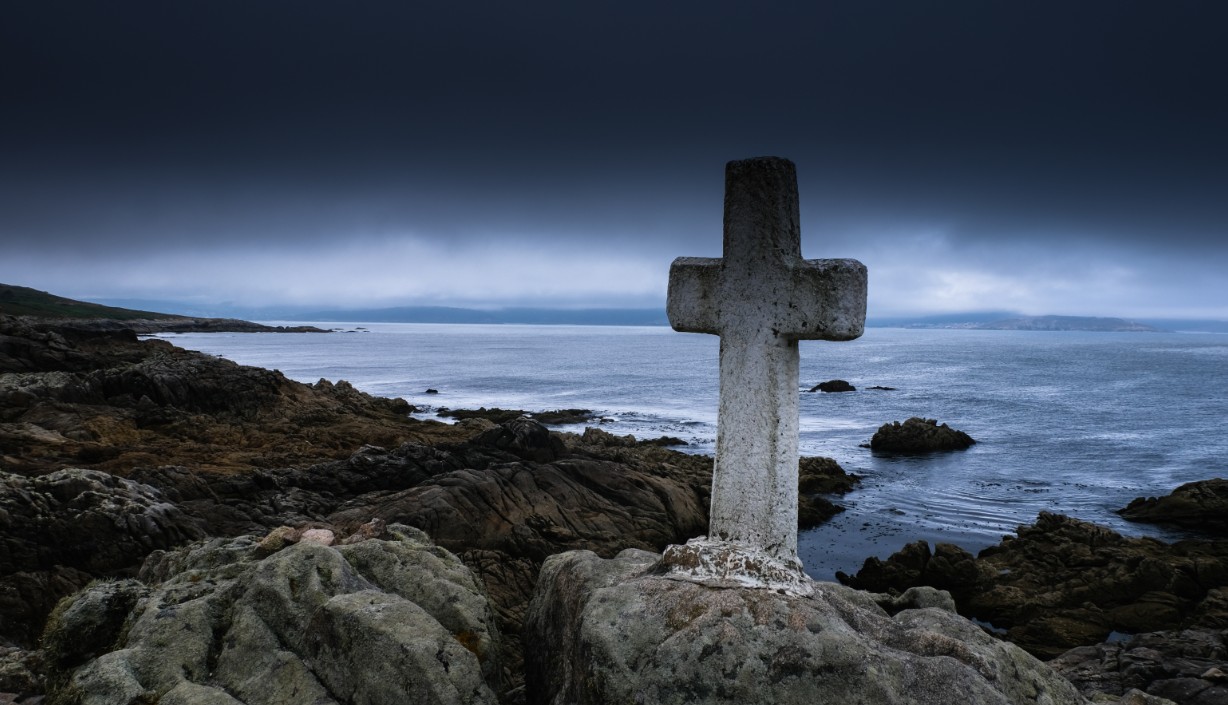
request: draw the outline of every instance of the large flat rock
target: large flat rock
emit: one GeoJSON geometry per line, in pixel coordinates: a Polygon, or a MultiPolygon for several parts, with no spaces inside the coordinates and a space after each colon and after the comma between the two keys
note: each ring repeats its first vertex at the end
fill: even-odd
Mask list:
{"type": "Polygon", "coordinates": [[[526,653],[526,682],[529,702],[540,705],[627,703],[829,703],[879,705],[975,703],[1005,705],[1083,703],[1083,699],[1070,683],[1020,648],[998,640],[951,611],[949,597],[936,590],[920,590],[892,606],[900,611],[890,616],[871,594],[828,583],[814,583],[814,595],[802,597],[753,588],[712,588],[658,574],[659,555],[631,549],[608,561],[584,550],[557,555],[546,560],[526,622],[526,642],[539,645],[526,653]]]}

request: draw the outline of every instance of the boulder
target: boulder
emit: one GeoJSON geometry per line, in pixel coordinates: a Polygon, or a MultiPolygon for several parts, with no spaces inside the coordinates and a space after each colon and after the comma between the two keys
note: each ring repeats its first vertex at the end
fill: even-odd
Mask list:
{"type": "Polygon", "coordinates": [[[1228,541],[1181,541],[1169,544],[1150,538],[1126,538],[1105,527],[1043,511],[1033,525],[1018,527],[1017,534],[975,556],[949,544],[939,544],[932,553],[925,542],[912,543],[885,561],[870,557],[855,576],[837,573],[840,582],[865,590],[899,592],[921,584],[950,591],[961,614],[981,620],[1008,639],[1047,659],[1075,647],[1100,643],[1114,631],[1129,634],[1194,627],[1224,629],[1228,626],[1228,541]]]}
{"type": "Polygon", "coordinates": [[[949,427],[946,423],[938,424],[936,420],[913,417],[903,422],[894,422],[885,424],[878,429],[872,438],[869,446],[872,450],[895,453],[917,453],[966,449],[977,442],[967,434],[949,427]]]}
{"type": "Polygon", "coordinates": [[[1132,521],[1170,524],[1184,528],[1228,536],[1228,479],[1214,478],[1182,485],[1168,495],[1157,498],[1136,498],[1126,507],[1118,511],[1121,516],[1132,521]]]}
{"type": "Polygon", "coordinates": [[[856,388],[845,380],[836,379],[819,383],[808,390],[810,392],[821,392],[830,393],[851,392],[856,391],[856,388]]]}
{"type": "MultiPolygon", "coordinates": [[[[554,556],[546,561],[525,624],[526,637],[541,646],[526,653],[526,694],[530,704],[599,703],[874,703],[878,705],[973,703],[1083,703],[1073,685],[1021,649],[989,636],[977,626],[940,607],[908,607],[891,616],[869,594],[828,583],[812,583],[813,595],[803,597],[754,588],[713,588],[659,574],[655,569],[662,556],[630,549],[609,560],[583,550],[554,556]]],[[[922,603],[943,604],[937,596],[922,603]]]]}
{"type": "Polygon", "coordinates": [[[3,618],[3,637],[30,646],[41,630],[43,619],[60,598],[79,589],[95,577],[134,572],[149,551],[181,545],[204,535],[199,523],[165,498],[155,487],[95,470],[70,468],[31,478],[0,471],[0,614],[3,618]]]}
{"type": "Polygon", "coordinates": [[[303,703],[495,703],[500,684],[499,635],[479,582],[454,555],[433,545],[420,531],[392,525],[387,540],[374,539],[337,547],[302,541],[261,559],[258,537],[206,540],[172,552],[152,555],[141,573],[149,585],[95,586],[67,599],[49,621],[46,635],[50,701],[58,705],[127,705],[134,702],[296,705],[303,703]],[[126,619],[115,620],[116,592],[138,596],[126,619]],[[75,644],[75,634],[90,633],[89,648],[75,644]]]}
{"type": "Polygon", "coordinates": [[[1070,680],[1085,696],[1092,698],[1100,695],[1125,696],[1132,691],[1166,699],[1180,705],[1217,705],[1228,702],[1228,630],[1188,629],[1176,631],[1143,633],[1095,645],[1073,649],[1048,662],[1056,671],[1070,680]]]}

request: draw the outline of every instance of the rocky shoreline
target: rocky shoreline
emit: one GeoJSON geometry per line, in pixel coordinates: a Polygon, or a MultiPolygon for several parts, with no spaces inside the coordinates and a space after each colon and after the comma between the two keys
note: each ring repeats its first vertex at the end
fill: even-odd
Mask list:
{"type": "MultiPolygon", "coordinates": [[[[628,566],[706,531],[711,460],[591,427],[581,434],[552,432],[530,417],[498,410],[470,413],[454,425],[411,419],[409,403],[366,395],[342,381],[300,385],[283,375],[176,348],[164,340],[139,340],[133,328],[95,329],[0,317],[0,694],[0,702],[39,702],[50,683],[49,703],[72,703],[103,682],[128,698],[161,697],[160,702],[280,702],[239,670],[215,675],[222,656],[238,664],[274,633],[286,652],[281,662],[303,688],[352,695],[377,683],[354,684],[343,672],[385,661],[348,662],[340,647],[361,638],[403,640],[411,635],[378,635],[378,613],[413,614],[466,679],[439,686],[462,702],[521,702],[525,700],[523,632],[544,563],[567,551],[588,551],[608,561],[634,549],[628,566]],[[198,630],[200,667],[171,678],[152,658],[160,633],[151,615],[154,604],[175,604],[187,630],[198,630]],[[287,582],[252,590],[286,571],[335,586],[313,597],[317,618],[284,621],[287,582]],[[390,574],[426,562],[431,568],[419,578],[463,603],[483,605],[452,616],[390,574]],[[372,625],[361,636],[347,630],[352,622],[372,625]],[[335,664],[306,674],[304,662],[335,664]]],[[[1132,688],[1199,705],[1220,694],[1215,668],[1228,672],[1221,646],[1228,623],[1228,541],[1163,543],[1117,536],[1105,529],[1057,515],[1042,515],[1037,523],[976,558],[952,546],[912,546],[843,580],[878,594],[878,608],[832,586],[830,606],[860,625],[883,619],[851,610],[920,609],[909,588],[948,590],[958,611],[1046,659],[1067,652],[1053,663],[1085,692],[1123,696],[1132,688]],[[1153,657],[1166,635],[1192,634],[1202,650],[1178,664],[1153,657]],[[1100,643],[1114,632],[1133,634],[1124,642],[1100,643]]],[[[817,524],[841,509],[829,499],[854,489],[858,480],[828,459],[802,459],[801,519],[817,524]]],[[[972,671],[988,674],[981,659],[1005,657],[985,643],[972,671]]],[[[880,623],[890,644],[899,627],[880,623]]],[[[567,419],[584,418],[583,410],[567,410],[567,419]]]]}
{"type": "Polygon", "coordinates": [[[261,333],[266,332],[291,333],[326,333],[331,331],[312,326],[270,326],[239,319],[188,317],[177,316],[165,318],[110,319],[106,318],[65,318],[50,320],[28,317],[17,317],[26,325],[53,330],[71,330],[101,333],[131,331],[139,335],[148,335],[172,333],[221,332],[261,333]]]}

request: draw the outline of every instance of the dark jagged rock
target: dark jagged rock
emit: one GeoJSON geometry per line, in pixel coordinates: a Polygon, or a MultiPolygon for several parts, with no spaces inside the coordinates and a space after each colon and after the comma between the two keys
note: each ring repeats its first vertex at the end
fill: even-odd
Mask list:
{"type": "Polygon", "coordinates": [[[856,391],[856,388],[845,380],[836,379],[819,383],[808,390],[810,392],[821,392],[830,393],[851,392],[856,391]]]}
{"type": "Polygon", "coordinates": [[[867,389],[871,390],[888,391],[896,391],[897,388],[888,386],[875,385],[867,388],[867,389]]]}
{"type": "Polygon", "coordinates": [[[595,417],[592,411],[585,409],[563,409],[537,412],[533,412],[517,409],[503,409],[495,407],[491,408],[482,407],[476,410],[470,409],[453,409],[443,408],[436,410],[438,416],[460,420],[471,419],[483,419],[496,423],[505,423],[521,417],[529,417],[541,424],[556,425],[563,425],[583,423],[591,420],[595,417]]]}
{"type": "Polygon", "coordinates": [[[1228,629],[1228,541],[1181,541],[1169,545],[1151,538],[1125,538],[1107,528],[1043,511],[1034,525],[1018,527],[1017,537],[1005,537],[1000,545],[985,549],[976,558],[954,546],[940,543],[932,553],[925,541],[911,544],[885,561],[870,557],[855,577],[838,572],[837,578],[845,584],[872,591],[902,591],[913,586],[926,585],[950,591],[961,614],[983,620],[1032,653],[1051,658],[1073,647],[1099,643],[1112,632],[1134,633],[1194,627],[1228,629]]]}
{"type": "Polygon", "coordinates": [[[1133,690],[1168,699],[1180,705],[1218,705],[1228,702],[1228,630],[1190,629],[1178,631],[1144,633],[1111,642],[1075,648],[1050,661],[1049,665],[1075,685],[1089,699],[1101,693],[1121,697],[1133,690]]]}
{"type": "Polygon", "coordinates": [[[152,550],[176,546],[204,535],[200,525],[150,486],[97,471],[68,468],[32,479],[0,471],[0,607],[5,637],[27,646],[32,645],[42,626],[43,618],[60,598],[80,588],[96,576],[109,576],[131,571],[152,550]]]}
{"type": "Polygon", "coordinates": [[[799,460],[799,529],[806,529],[819,525],[844,510],[842,506],[835,504],[823,495],[844,494],[852,490],[860,481],[860,476],[845,472],[834,459],[823,457],[804,457],[799,460]]]}
{"type": "Polygon", "coordinates": [[[894,422],[882,425],[871,439],[870,448],[876,451],[899,453],[917,453],[965,449],[976,443],[968,434],[949,427],[946,423],[938,424],[936,420],[913,417],[903,422],[894,422]]]}
{"type": "Polygon", "coordinates": [[[1171,494],[1157,498],[1136,498],[1126,507],[1117,512],[1130,521],[1170,524],[1190,529],[1219,534],[1228,535],[1228,479],[1215,478],[1185,484],[1177,488],[1171,494]]]}
{"type": "Polygon", "coordinates": [[[0,320],[0,467],[29,476],[73,465],[124,474],[134,468],[178,464],[221,471],[284,466],[345,457],[367,442],[393,447],[408,440],[463,439],[470,433],[442,424],[408,419],[412,407],[402,400],[379,399],[358,391],[347,383],[322,381],[313,387],[288,380],[278,372],[246,367],[212,356],[179,349],[162,340],[139,341],[131,332],[98,332],[35,326],[10,317],[0,320]]]}

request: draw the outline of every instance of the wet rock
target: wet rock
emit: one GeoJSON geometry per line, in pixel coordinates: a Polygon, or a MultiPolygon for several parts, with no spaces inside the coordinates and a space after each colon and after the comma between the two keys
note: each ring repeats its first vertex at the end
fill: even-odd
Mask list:
{"type": "Polygon", "coordinates": [[[1077,703],[1082,701],[1071,684],[1021,649],[987,635],[972,623],[939,608],[905,609],[890,617],[865,593],[830,583],[813,583],[814,596],[798,597],[754,588],[713,588],[653,574],[661,556],[631,549],[608,561],[582,550],[554,556],[546,561],[526,622],[527,638],[542,646],[527,652],[526,691],[529,703],[703,702],[708,703],[912,703],[1077,703]]]}
{"type": "Polygon", "coordinates": [[[564,409],[534,412],[518,409],[503,409],[496,407],[488,408],[482,407],[476,410],[468,409],[452,409],[442,408],[437,411],[438,416],[462,420],[476,418],[484,419],[500,424],[512,421],[522,417],[528,417],[542,424],[561,425],[582,423],[593,419],[594,415],[592,411],[585,409],[564,409]]]}
{"type": "Polygon", "coordinates": [[[871,439],[870,448],[876,451],[899,453],[916,453],[965,449],[976,443],[968,434],[949,427],[946,423],[938,424],[936,420],[913,417],[903,422],[894,422],[882,425],[871,439]]]}
{"type": "Polygon", "coordinates": [[[1133,691],[1167,699],[1179,705],[1210,705],[1228,702],[1228,630],[1189,629],[1178,631],[1144,633],[1109,642],[1073,649],[1048,662],[1053,668],[1069,680],[1088,698],[1099,695],[1124,696],[1133,691]]]}
{"type": "Polygon", "coordinates": [[[559,458],[564,452],[564,442],[535,420],[523,416],[506,422],[475,437],[474,442],[514,453],[520,458],[542,462],[548,462],[559,458]]]}
{"type": "Polygon", "coordinates": [[[855,577],[837,573],[840,582],[866,590],[900,592],[915,585],[926,585],[950,591],[961,614],[984,621],[1036,655],[1053,657],[1073,647],[1099,643],[1115,631],[1128,634],[1195,627],[1225,629],[1228,623],[1228,541],[1182,541],[1171,544],[1148,538],[1125,538],[1107,528],[1043,511],[1033,525],[1019,527],[1015,537],[1005,537],[1000,545],[985,549],[975,558],[960,548],[940,543],[932,553],[923,541],[911,544],[885,561],[869,558],[855,577]]]}
{"type": "Polygon", "coordinates": [[[845,510],[823,495],[845,494],[856,486],[860,481],[860,477],[844,471],[834,459],[822,457],[804,457],[799,459],[799,529],[815,527],[845,510]]]}
{"type": "Polygon", "coordinates": [[[1136,498],[1126,507],[1118,511],[1121,516],[1132,521],[1170,524],[1185,528],[1224,535],[1228,535],[1228,479],[1216,478],[1184,484],[1169,494],[1158,498],[1136,498]]]}
{"type": "Polygon", "coordinates": [[[810,392],[821,392],[830,393],[851,392],[856,391],[856,388],[845,380],[836,379],[819,383],[808,390],[810,392]]]}
{"type": "MultiPolygon", "coordinates": [[[[454,555],[431,544],[419,531],[391,527],[398,540],[374,540],[337,548],[302,542],[260,559],[255,538],[213,539],[152,558],[143,574],[158,581],[131,611],[109,652],[80,664],[58,659],[50,668],[51,698],[58,704],[92,703],[126,705],[141,697],[151,702],[296,704],[309,702],[430,703],[494,703],[499,686],[498,633],[479,583],[454,555]]],[[[65,643],[85,624],[100,623],[93,606],[106,603],[93,587],[73,597],[49,626],[47,639],[65,643]]]]}

